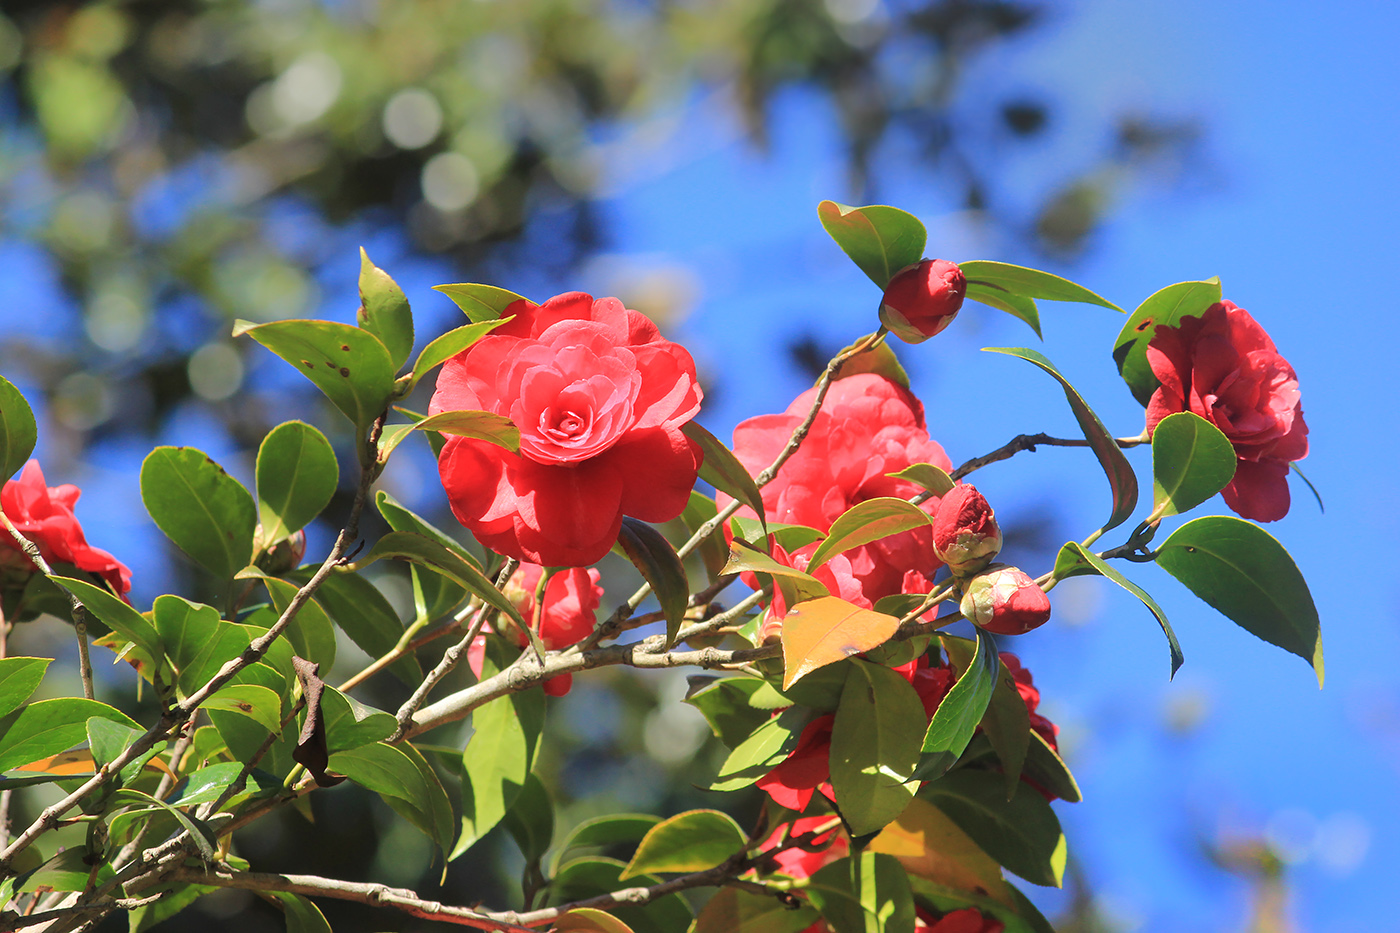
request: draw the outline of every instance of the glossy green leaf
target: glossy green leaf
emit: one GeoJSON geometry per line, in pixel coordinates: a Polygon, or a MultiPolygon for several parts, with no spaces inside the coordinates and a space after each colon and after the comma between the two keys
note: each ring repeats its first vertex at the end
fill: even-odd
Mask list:
{"type": "Polygon", "coordinates": [[[983,348],[988,351],[1018,357],[1036,365],[1060,382],[1070,406],[1091,448],[1097,457],[1109,481],[1112,492],[1113,508],[1104,530],[1116,527],[1132,515],[1138,500],[1138,482],[1132,468],[1113,436],[1074,388],[1046,357],[1036,351],[1025,348],[983,348]]]}
{"type": "Polygon", "coordinates": [[[423,808],[427,807],[426,791],[421,775],[411,759],[398,748],[380,741],[331,754],[327,770],[344,775],[352,781],[383,796],[400,798],[412,801],[421,800],[423,808]]]}
{"type": "Polygon", "coordinates": [[[786,691],[801,678],[826,665],[833,664],[885,643],[898,629],[899,622],[897,618],[855,605],[838,597],[827,596],[802,602],[791,608],[783,620],[781,636],[785,669],[783,687],[786,691]]]}
{"type": "Polygon", "coordinates": [[[821,918],[816,909],[804,902],[794,909],[771,895],[759,894],[733,887],[722,887],[710,898],[697,916],[694,933],[801,933],[821,918]]]}
{"type": "Polygon", "coordinates": [[[618,918],[606,912],[592,908],[578,908],[560,916],[552,924],[553,933],[637,933],[630,926],[618,918]]]}
{"type": "Polygon", "coordinates": [[[515,301],[524,300],[519,294],[494,286],[471,283],[435,285],[434,289],[446,295],[474,322],[482,322],[500,318],[507,307],[515,301]]]}
{"type": "Polygon", "coordinates": [[[668,647],[674,644],[684,618],[690,593],[687,575],[682,561],[665,537],[652,526],[624,515],[617,542],[621,550],[652,588],[666,621],[668,647]]]}
{"type": "Polygon", "coordinates": [[[199,705],[205,709],[223,711],[242,715],[256,722],[273,734],[280,732],[282,712],[279,694],[266,687],[250,684],[234,684],[221,688],[199,705]]]}
{"type": "Polygon", "coordinates": [[[852,207],[824,199],[818,206],[819,218],[824,228],[854,263],[880,288],[884,289],[893,275],[905,267],[922,260],[927,235],[923,224],[914,216],[900,209],[883,205],[852,207]]]}
{"type": "Polygon", "coordinates": [[[520,431],[507,417],[489,412],[472,410],[468,411],[444,411],[426,418],[416,423],[415,430],[434,431],[441,434],[471,438],[488,442],[514,453],[519,451],[520,431]]]}
{"type": "MultiPolygon", "coordinates": [[[[296,653],[307,660],[320,663],[323,670],[328,670],[334,663],[337,650],[337,641],[333,623],[316,598],[312,597],[302,604],[296,615],[286,628],[284,636],[292,646],[296,653]]],[[[299,588],[296,584],[275,577],[263,576],[262,581],[266,587],[273,606],[279,614],[285,612],[290,606],[299,588]]]]}
{"type": "MultiPolygon", "coordinates": [[[[457,858],[499,823],[521,792],[533,766],[544,721],[545,699],[542,690],[532,689],[511,694],[489,702],[473,711],[471,720],[474,731],[463,753],[464,776],[462,784],[462,832],[448,859],[457,858]]],[[[507,667],[512,659],[500,639],[488,639],[482,674],[483,678],[490,677],[507,667]]]]}
{"type": "Polygon", "coordinates": [[[834,555],[900,533],[928,526],[931,520],[926,512],[902,499],[889,497],[877,497],[857,503],[840,516],[832,523],[826,538],[812,555],[807,572],[813,572],[834,555]]]}
{"type": "Polygon", "coordinates": [[[715,735],[729,748],[734,749],[759,726],[770,718],[773,710],[787,706],[790,702],[767,682],[751,675],[718,678],[689,693],[684,702],[698,709],[706,719],[715,735]]]}
{"type": "MultiPolygon", "coordinates": [[[[660,883],[654,876],[644,875],[628,883],[619,879],[624,864],[616,860],[598,857],[572,859],[562,865],[550,885],[550,903],[556,905],[574,902],[629,887],[648,886],[660,883]]],[[[688,930],[693,918],[689,906],[679,894],[670,894],[659,898],[644,906],[633,905],[610,907],[608,913],[637,933],[675,933],[688,930]]]]}
{"type": "Polygon", "coordinates": [[[1036,732],[1031,732],[1024,769],[1024,774],[1038,785],[1061,799],[1071,803],[1082,801],[1082,794],[1072,774],[1056,750],[1052,748],[1045,739],[1036,732]]]}
{"type": "Polygon", "coordinates": [[[914,787],[909,783],[918,763],[925,722],[923,703],[907,680],[888,668],[857,660],[851,664],[833,724],[830,760],[830,777],[839,810],[855,837],[875,832],[899,816],[913,795],[914,787]]]}
{"type": "MultiPolygon", "coordinates": [[[[99,717],[91,717],[86,724],[89,752],[92,758],[94,772],[114,761],[144,734],[144,730],[99,717]]],[[[160,742],[121,768],[115,780],[107,786],[121,786],[131,782],[157,753],[164,750],[166,743],[160,742]]]]}
{"type": "Polygon", "coordinates": [[[1095,573],[1106,577],[1138,598],[1152,612],[1169,643],[1171,673],[1172,678],[1185,660],[1174,632],[1164,612],[1151,596],[1102,559],[1076,542],[1068,542],[1062,548],[1056,561],[1055,572],[1059,579],[1089,573],[1095,573]]]}
{"type": "Polygon", "coordinates": [[[982,729],[1000,762],[1003,771],[1005,792],[1008,799],[1015,793],[1029,748],[1031,730],[1028,712],[1014,678],[1003,661],[999,665],[996,684],[981,723],[982,729]]]}
{"type": "Polygon", "coordinates": [[[430,342],[418,356],[407,382],[397,393],[402,398],[408,396],[424,376],[433,369],[470,347],[508,319],[496,319],[459,327],[449,331],[430,342]]]}
{"type": "Polygon", "coordinates": [[[188,884],[179,882],[163,882],[150,888],[143,889],[150,898],[160,893],[160,899],[133,909],[127,912],[128,933],[143,933],[178,913],[203,896],[217,890],[216,886],[188,884]]]}
{"type": "MultiPolygon", "coordinates": [[[[391,603],[373,583],[356,573],[332,573],[325,578],[316,593],[316,598],[336,626],[347,634],[352,641],[372,658],[382,657],[394,648],[405,631],[391,603]]],[[[415,656],[410,653],[387,668],[406,684],[416,686],[422,679],[421,667],[415,656]]],[[[291,576],[298,585],[304,585],[313,571],[300,569],[291,576]]]]}
{"type": "Polygon", "coordinates": [[[941,639],[955,669],[962,668],[959,677],[940,704],[928,724],[922,746],[923,757],[919,762],[918,775],[926,779],[936,777],[952,766],[963,752],[985,714],[995,688],[1001,667],[994,640],[978,630],[974,650],[968,651],[968,640],[945,636],[941,639]]]}
{"type": "Polygon", "coordinates": [[[420,781],[411,781],[412,793],[401,797],[387,796],[383,798],[390,807],[418,828],[433,841],[445,856],[452,848],[457,826],[457,820],[450,801],[440,779],[427,760],[417,748],[407,742],[392,746],[408,758],[418,772],[420,781]]]}
{"type": "Polygon", "coordinates": [[[30,405],[19,390],[7,380],[0,376],[0,483],[7,481],[25,465],[32,453],[37,440],[37,427],[30,405]]]}
{"type": "Polygon", "coordinates": [[[1199,317],[1212,305],[1220,301],[1222,296],[1221,285],[1218,277],[1207,280],[1184,282],[1165,287],[1146,299],[1128,319],[1115,341],[1113,356],[1121,375],[1138,401],[1145,407],[1160,384],[1147,361],[1146,350],[1156,328],[1161,325],[1174,326],[1184,317],[1192,316],[1199,317]]]}
{"type": "Polygon", "coordinates": [[[791,554],[814,541],[821,541],[826,537],[825,533],[809,526],[772,522],[761,525],[756,519],[741,515],[736,515],[729,518],[730,528],[734,539],[740,540],[746,543],[765,541],[765,533],[791,554]]]}
{"type": "MultiPolygon", "coordinates": [[[[440,573],[417,566],[410,566],[410,573],[414,587],[415,611],[423,618],[429,620],[440,618],[454,611],[467,596],[468,589],[440,573]]],[[[436,542],[474,567],[480,569],[480,563],[462,544],[398,502],[385,491],[379,490],[375,497],[377,507],[392,530],[418,533],[436,542]]]]}
{"type": "Polygon", "coordinates": [[[852,659],[825,666],[805,676],[778,694],[791,703],[817,713],[835,711],[839,705],[852,659]]]}
{"type": "Polygon", "coordinates": [[[652,828],[644,837],[620,878],[624,880],[643,874],[702,871],[718,866],[744,848],[747,840],[745,834],[733,818],[717,810],[699,809],[685,812],[664,820],[652,828]]]}
{"type": "Polygon", "coordinates": [[[868,850],[827,866],[815,873],[807,890],[810,898],[820,909],[825,919],[840,933],[913,933],[915,926],[915,907],[909,877],[897,859],[889,855],[868,850]]]}
{"type": "Polygon", "coordinates": [[[379,741],[390,736],[397,726],[396,720],[391,714],[367,706],[327,684],[322,695],[322,710],[328,750],[332,753],[356,749],[379,741]]]}
{"type": "Polygon", "coordinates": [[[1058,819],[1042,795],[1028,785],[1020,784],[1010,800],[991,782],[975,770],[959,769],[925,785],[918,795],[938,807],[989,855],[1010,871],[1035,884],[1057,887],[1061,885],[1065,866],[1066,844],[1058,819]]]}
{"type": "MultiPolygon", "coordinates": [[[[908,374],[887,341],[882,340],[846,359],[832,377],[834,382],[857,375],[867,373],[879,375],[907,389],[911,388],[908,374]]],[[[839,351],[837,355],[842,355],[869,340],[872,335],[866,335],[839,351]]]]}
{"type": "MultiPolygon", "coordinates": [[[[223,762],[205,767],[189,775],[177,789],[177,793],[171,804],[181,807],[195,806],[217,800],[223,793],[242,773],[244,766],[237,762],[223,762]]],[[[280,782],[266,772],[254,768],[247,777],[244,790],[229,800],[228,806],[255,797],[271,796],[281,791],[280,782]]]]}
{"type": "Polygon", "coordinates": [[[807,724],[811,714],[799,707],[792,707],[762,724],[733,750],[721,766],[714,782],[709,786],[710,790],[724,791],[740,789],[751,785],[787,757],[796,746],[802,730],[807,724]]]}
{"type": "Polygon", "coordinates": [[[536,862],[544,857],[551,844],[554,830],[554,807],[548,789],[532,771],[517,797],[503,818],[503,823],[514,838],[526,862],[536,862]]]}
{"type": "Polygon", "coordinates": [[[49,859],[37,868],[20,876],[14,887],[15,893],[28,893],[47,889],[56,892],[80,892],[86,890],[93,884],[102,884],[110,880],[115,873],[108,862],[99,863],[97,870],[85,861],[86,853],[84,846],[77,845],[68,848],[49,859]]]}
{"type": "Polygon", "coordinates": [[[414,326],[409,303],[402,290],[392,278],[370,260],[362,246],[360,250],[361,264],[359,283],[360,307],[356,315],[359,326],[377,337],[388,351],[394,372],[402,367],[411,352],[414,341],[414,326]]]}
{"type": "MultiPolygon", "coordinates": [[[[712,582],[717,579],[728,557],[728,545],[724,538],[722,528],[717,526],[698,546],[698,552],[704,564],[708,579],[712,582]]],[[[690,533],[694,534],[706,523],[716,517],[718,512],[715,500],[697,490],[692,490],[688,503],[680,518],[690,533]]]]}
{"type": "Polygon", "coordinates": [[[500,610],[524,630],[529,628],[514,605],[500,593],[478,569],[458,554],[439,543],[419,533],[394,531],[383,536],[365,557],[357,563],[362,567],[382,558],[396,558],[410,561],[444,576],[479,596],[489,605],[500,610]]]}
{"type": "Polygon", "coordinates": [[[12,657],[0,659],[0,716],[8,714],[23,704],[39,685],[47,668],[53,660],[45,658],[12,657]]]}
{"type": "Polygon", "coordinates": [[[1040,335],[1038,313],[1034,299],[1041,299],[1092,304],[1123,312],[1120,307],[1095,293],[1067,279],[1042,271],[995,261],[973,260],[959,264],[968,282],[967,297],[1006,311],[1025,321],[1040,335]]]}
{"type": "Polygon", "coordinates": [[[172,595],[162,595],[155,600],[151,615],[166,655],[177,671],[177,685],[184,696],[192,695],[213,677],[226,662],[241,654],[251,641],[248,632],[241,626],[223,621],[217,609],[172,595]]]}
{"type": "MultiPolygon", "coordinates": [[[[206,708],[209,718],[232,756],[239,762],[247,762],[257,753],[267,739],[269,732],[267,726],[239,712],[232,712],[215,708],[206,708]]],[[[285,776],[292,768],[291,750],[295,745],[298,731],[295,725],[290,725],[287,729],[281,730],[266,756],[261,759],[259,766],[280,778],[285,776]]],[[[261,687],[274,694],[286,693],[286,681],[281,673],[265,663],[255,663],[243,669],[231,680],[230,685],[249,685],[261,687]]]]}
{"type": "Polygon", "coordinates": [[[392,392],[396,367],[385,344],[369,331],[336,322],[308,320],[290,320],[260,324],[240,320],[235,322],[233,336],[246,334],[288,362],[320,389],[341,412],[362,432],[385,410],[392,392]]]}
{"type": "Polygon", "coordinates": [[[256,469],[257,510],[262,542],[267,545],[282,540],[305,526],[328,505],[338,486],[338,464],[330,443],[318,429],[301,421],[289,421],[275,427],[264,439],[258,451],[256,469]]]}
{"type": "Polygon", "coordinates": [[[1206,501],[1224,488],[1233,478],[1238,460],[1232,444],[1217,427],[1192,412],[1179,412],[1166,417],[1155,427],[1152,438],[1152,458],[1154,482],[1154,515],[1167,516],[1183,513],[1206,501]]]}
{"type": "Polygon", "coordinates": [[[58,576],[48,578],[78,598],[89,611],[120,636],[136,644],[147,657],[154,659],[162,659],[165,650],[160,636],[150,622],[130,605],[107,590],[88,581],[58,576]]]}
{"type": "Polygon", "coordinates": [[[747,470],[728,447],[697,422],[692,420],[682,426],[682,432],[693,442],[699,445],[703,456],[699,474],[700,479],[711,484],[715,489],[728,495],[754,511],[760,523],[766,522],[766,518],[761,493],[747,470]]]}
{"type": "Polygon", "coordinates": [[[1320,687],[1325,674],[1318,612],[1306,582],[1290,555],[1274,537],[1256,525],[1234,517],[1210,516],[1192,520],[1176,530],[1158,549],[1156,562],[1207,603],[1255,636],[1300,656],[1314,667],[1320,687]]]}
{"type": "Polygon", "coordinates": [[[916,463],[902,470],[888,475],[894,478],[906,479],[918,485],[927,491],[940,498],[952,490],[956,483],[948,473],[935,465],[926,463],[916,463]]]}
{"type": "Polygon", "coordinates": [[[138,724],[116,709],[98,701],[79,698],[57,698],[33,702],[14,710],[0,719],[0,772],[8,771],[25,764],[49,757],[79,744],[87,740],[87,721],[95,716],[145,732],[138,724]]]}
{"type": "Polygon", "coordinates": [[[912,878],[924,879],[961,891],[978,891],[998,902],[1009,905],[1013,902],[1012,887],[1003,877],[1000,867],[961,829],[939,809],[920,797],[916,797],[898,819],[885,828],[869,845],[869,850],[895,856],[912,878]]]}
{"type": "Polygon", "coordinates": [[[271,897],[279,901],[284,913],[287,933],[332,933],[331,927],[319,909],[312,901],[300,895],[283,892],[270,892],[271,897]]]}
{"type": "Polygon", "coordinates": [[[582,848],[607,848],[623,844],[639,842],[651,828],[661,821],[660,817],[649,814],[610,814],[589,819],[582,822],[571,831],[556,855],[555,869],[571,851],[582,848]]]}
{"type": "Polygon", "coordinates": [[[824,584],[812,575],[780,563],[765,553],[736,540],[731,544],[729,560],[722,572],[728,574],[746,571],[770,575],[792,587],[790,602],[806,599],[829,596],[829,592],[824,584]]]}
{"type": "Polygon", "coordinates": [[[143,502],[152,519],[166,536],[192,558],[222,579],[228,579],[248,564],[251,558],[257,511],[253,498],[243,486],[203,452],[191,447],[157,447],[144,459],[140,473],[140,485],[143,502]]]}

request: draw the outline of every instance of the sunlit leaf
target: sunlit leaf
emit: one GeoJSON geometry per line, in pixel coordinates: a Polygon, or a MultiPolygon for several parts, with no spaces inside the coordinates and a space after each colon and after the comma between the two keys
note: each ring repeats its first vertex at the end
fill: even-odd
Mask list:
{"type": "Polygon", "coordinates": [[[1106,577],[1138,598],[1152,612],[1168,641],[1172,678],[1185,659],[1174,632],[1164,612],[1152,597],[1097,555],[1075,542],[1068,542],[1062,548],[1055,563],[1055,575],[1061,579],[1082,574],[1098,574],[1106,577]]]}
{"type": "Polygon", "coordinates": [[[23,467],[32,453],[37,440],[37,426],[31,408],[21,392],[9,381],[0,376],[0,483],[5,482],[23,467]]]}
{"type": "Polygon", "coordinates": [[[926,719],[921,699],[906,679],[888,668],[856,660],[850,666],[831,732],[830,777],[838,806],[853,835],[860,836],[875,832],[897,817],[912,798],[915,789],[911,779],[918,761],[926,719]]]}
{"type": "Polygon", "coordinates": [[[377,336],[389,353],[393,371],[397,371],[406,362],[414,343],[414,326],[409,303],[402,290],[390,276],[371,261],[366,251],[360,247],[361,267],[359,281],[360,308],[357,313],[358,326],[377,336]]]}
{"type": "Polygon", "coordinates": [[[434,285],[434,289],[448,296],[474,323],[498,319],[506,308],[515,301],[522,300],[522,296],[499,287],[472,283],[434,285]]]}
{"type": "Polygon", "coordinates": [[[927,235],[923,224],[911,214],[897,208],[881,205],[854,207],[825,200],[818,205],[819,219],[830,236],[863,272],[881,289],[885,288],[892,276],[906,266],[919,262],[923,256],[927,235]]]}
{"type": "Polygon", "coordinates": [[[924,754],[917,771],[920,777],[931,778],[943,773],[957,761],[983,718],[994,690],[1001,667],[994,640],[978,629],[974,650],[968,651],[968,640],[944,636],[942,640],[955,669],[961,667],[961,674],[940,704],[928,724],[922,748],[924,754]]]}
{"type": "Polygon", "coordinates": [[[88,718],[99,717],[143,731],[139,725],[123,713],[108,705],[94,700],[68,697],[36,701],[16,709],[0,719],[0,772],[12,770],[22,765],[48,757],[86,741],[88,718]]]}
{"type": "Polygon", "coordinates": [[[1161,289],[1145,300],[1128,319],[1115,341],[1113,357],[1123,378],[1138,401],[1145,407],[1160,384],[1147,361],[1146,354],[1147,347],[1157,327],[1162,325],[1175,326],[1183,317],[1203,315],[1208,308],[1222,299],[1220,279],[1213,279],[1178,283],[1161,289]]]}
{"type": "Polygon", "coordinates": [[[928,526],[931,521],[927,513],[903,499],[887,497],[878,497],[859,502],[833,521],[825,539],[812,555],[808,568],[812,573],[834,555],[900,533],[928,526]]]}
{"type": "Polygon", "coordinates": [[[158,528],[190,557],[222,579],[227,579],[249,564],[258,512],[253,498],[243,486],[203,452],[192,447],[157,447],[143,461],[140,473],[140,486],[143,503],[158,528]]]}
{"type": "Polygon", "coordinates": [[[875,647],[887,641],[898,629],[899,619],[863,608],[836,597],[826,596],[800,603],[790,609],[784,620],[781,633],[785,671],[783,686],[785,690],[802,677],[822,667],[875,647]]]}
{"type": "Polygon", "coordinates": [[[1018,783],[1016,793],[1008,800],[995,785],[975,770],[959,769],[925,785],[919,792],[920,799],[929,801],[950,818],[984,851],[1009,870],[1035,884],[1058,887],[1062,884],[1066,855],[1066,843],[1058,820],[1043,795],[1027,785],[1018,783]]]}
{"type": "Polygon", "coordinates": [[[667,631],[667,646],[673,645],[684,619],[690,592],[685,568],[675,550],[660,532],[652,526],[624,515],[617,542],[622,551],[651,587],[665,618],[667,631]]]}
{"type": "Polygon", "coordinates": [[[1183,513],[1206,501],[1224,488],[1233,479],[1238,459],[1232,444],[1217,427],[1192,412],[1180,412],[1168,416],[1158,423],[1152,434],[1152,457],[1154,484],[1154,514],[1168,516],[1183,513]]]}
{"type": "Polygon", "coordinates": [[[694,872],[716,867],[741,850],[746,842],[746,835],[733,818],[720,811],[701,809],[688,811],[666,819],[650,829],[641,842],[620,878],[624,880],[643,874],[665,872],[694,872]]]}
{"type": "Polygon", "coordinates": [[[272,429],[259,447],[256,468],[256,486],[262,543],[269,544],[280,541],[308,524],[328,505],[338,486],[338,464],[330,443],[318,429],[300,421],[288,421],[272,429]]]}
{"type": "Polygon", "coordinates": [[[931,803],[916,797],[900,815],[871,841],[869,850],[895,856],[910,874],[959,890],[980,893],[1009,906],[1013,903],[1012,887],[1004,880],[999,865],[985,853],[949,818],[931,803]]]}
{"type": "Polygon", "coordinates": [[[752,477],[729,448],[697,422],[691,420],[681,427],[686,437],[700,446],[703,457],[698,477],[753,510],[761,523],[765,521],[765,513],[761,495],[752,477]]]}

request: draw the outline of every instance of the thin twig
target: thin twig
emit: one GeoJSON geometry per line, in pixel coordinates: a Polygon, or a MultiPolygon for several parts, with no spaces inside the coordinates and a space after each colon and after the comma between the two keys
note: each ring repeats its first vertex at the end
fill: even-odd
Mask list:
{"type": "MultiPolygon", "coordinates": [[[[87,636],[85,608],[79,599],[66,589],[61,588],[67,596],[71,606],[79,653],[80,673],[85,698],[94,700],[93,679],[87,636]]],[[[23,535],[4,512],[0,509],[0,522],[17,543],[20,549],[41,573],[48,577],[55,576],[54,571],[42,555],[38,546],[23,535]]]]}
{"type": "MultiPolygon", "coordinates": [[[[961,465],[949,475],[956,481],[975,471],[992,463],[1007,459],[1022,451],[1033,451],[1039,446],[1078,447],[1090,447],[1088,440],[1081,438],[1057,438],[1044,433],[1019,435],[1001,447],[987,454],[970,459],[961,465]]],[[[1115,438],[1116,442],[1120,448],[1130,448],[1149,442],[1145,435],[1127,438],[1115,438]]]]}

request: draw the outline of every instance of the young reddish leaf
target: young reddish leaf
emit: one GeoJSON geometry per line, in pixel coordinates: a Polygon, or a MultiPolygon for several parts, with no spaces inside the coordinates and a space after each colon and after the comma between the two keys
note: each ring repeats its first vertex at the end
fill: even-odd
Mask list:
{"type": "Polygon", "coordinates": [[[1217,427],[1193,412],[1179,412],[1162,419],[1154,430],[1151,443],[1154,486],[1153,514],[1159,516],[1180,514],[1202,503],[1223,489],[1233,479],[1238,461],[1233,445],[1217,427]]]}
{"type": "Polygon", "coordinates": [[[37,429],[32,410],[21,392],[9,381],[0,376],[0,483],[5,482],[23,467],[31,455],[37,440],[37,429]]]}
{"type": "Polygon", "coordinates": [[[246,334],[288,362],[321,390],[361,433],[384,411],[393,390],[395,368],[388,349],[374,334],[360,328],[336,322],[308,320],[290,320],[260,324],[240,320],[235,322],[233,336],[246,334]]]}
{"type": "Polygon", "coordinates": [[[393,370],[397,371],[407,360],[414,342],[414,327],[409,303],[402,290],[392,278],[370,260],[365,249],[360,247],[361,269],[359,279],[359,292],[361,304],[356,316],[359,326],[378,337],[389,352],[393,370]]]}
{"type": "Polygon", "coordinates": [[[809,572],[814,571],[834,555],[890,536],[929,525],[930,519],[927,513],[903,499],[888,497],[878,497],[857,503],[833,522],[826,538],[813,554],[808,567],[809,572]]]}
{"type": "Polygon", "coordinates": [[[824,199],[818,206],[819,219],[830,236],[863,272],[881,289],[885,289],[895,272],[922,259],[927,235],[923,224],[911,214],[897,208],[883,205],[852,207],[824,199]]]}
{"type": "Polygon", "coordinates": [[[1008,906],[1014,906],[1011,886],[1003,878],[1000,866],[991,858],[948,817],[932,804],[916,796],[896,820],[884,828],[869,845],[869,850],[894,856],[910,874],[956,890],[982,894],[1008,906]]]}
{"type": "Polygon", "coordinates": [[[1324,674],[1319,615],[1306,582],[1290,555],[1274,537],[1255,524],[1234,517],[1210,516],[1192,520],[1174,531],[1157,552],[1156,562],[1207,603],[1256,636],[1303,658],[1314,668],[1321,688],[1324,674]]]}
{"type": "Polygon", "coordinates": [[[699,477],[754,511],[761,523],[765,522],[765,513],[761,495],[752,477],[729,448],[702,426],[692,420],[683,425],[681,429],[685,436],[700,446],[703,457],[699,473],[699,477]]]}
{"type": "Polygon", "coordinates": [[[1135,473],[1116,441],[1078,392],[1047,358],[1036,351],[1025,348],[983,348],[988,352],[995,352],[1017,357],[1031,362],[1055,378],[1061,385],[1071,408],[1091,448],[1097,456],[1110,484],[1113,502],[1112,512],[1104,527],[1104,531],[1116,527],[1132,515],[1138,500],[1138,485],[1135,473]]]}
{"type": "Polygon", "coordinates": [[[434,285],[434,289],[446,295],[475,323],[498,319],[506,307],[518,300],[522,300],[522,296],[499,287],[473,283],[434,285]]]}
{"type": "Polygon", "coordinates": [[[620,878],[624,880],[643,874],[703,871],[717,866],[744,848],[747,837],[733,818],[722,812],[708,809],[686,811],[663,821],[647,832],[620,878]]]}
{"type": "Polygon", "coordinates": [[[836,597],[826,596],[800,603],[790,609],[784,620],[781,634],[785,667],[783,686],[784,691],[806,674],[882,644],[896,632],[899,622],[897,618],[860,607],[836,597]]]}
{"type": "Polygon", "coordinates": [[[684,617],[689,597],[689,584],[684,565],[668,541],[654,527],[624,515],[617,542],[623,553],[649,583],[659,603],[666,621],[668,647],[674,643],[684,617]]]}
{"type": "Polygon", "coordinates": [[[1222,298],[1220,279],[1213,278],[1208,280],[1184,282],[1165,287],[1147,298],[1128,319],[1115,341],[1113,356],[1122,377],[1140,404],[1146,406],[1159,384],[1146,359],[1146,349],[1158,325],[1173,326],[1184,317],[1201,315],[1222,298]]]}

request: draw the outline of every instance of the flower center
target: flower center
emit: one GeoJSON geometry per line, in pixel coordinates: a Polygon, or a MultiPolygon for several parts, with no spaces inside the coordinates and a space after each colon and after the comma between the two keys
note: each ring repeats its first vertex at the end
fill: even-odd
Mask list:
{"type": "Polygon", "coordinates": [[[567,443],[588,433],[592,420],[591,411],[582,414],[571,409],[556,411],[551,409],[541,413],[540,430],[544,436],[557,443],[567,443]]]}

